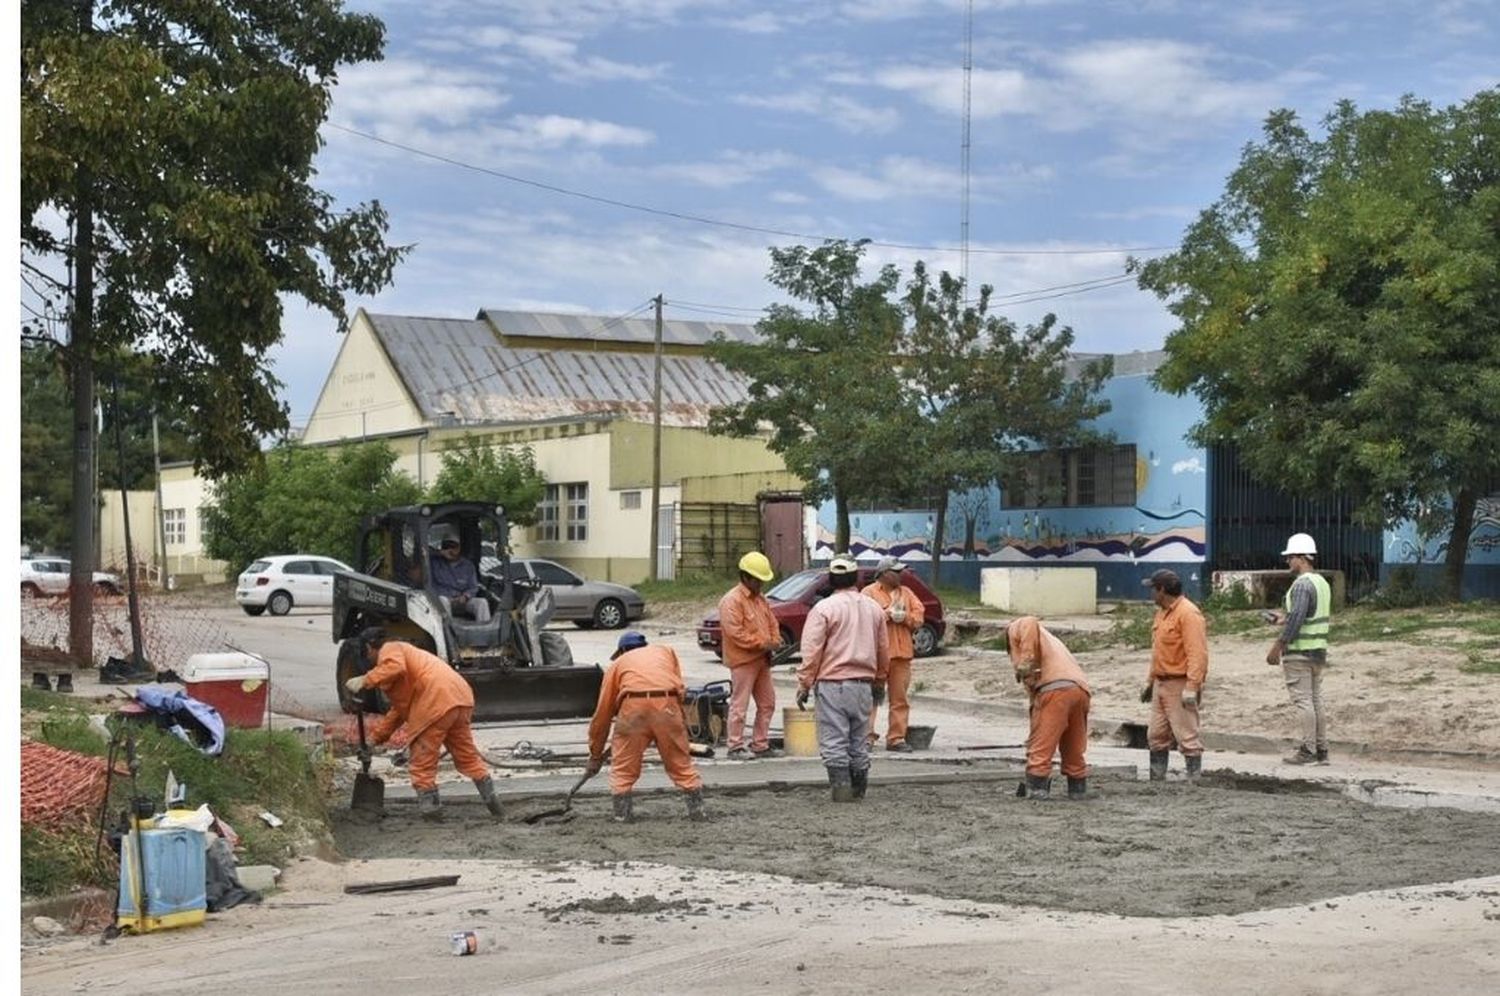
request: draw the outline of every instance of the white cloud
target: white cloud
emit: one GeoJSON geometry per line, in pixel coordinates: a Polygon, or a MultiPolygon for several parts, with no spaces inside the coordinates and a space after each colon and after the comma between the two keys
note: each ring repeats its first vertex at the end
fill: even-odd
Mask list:
{"type": "Polygon", "coordinates": [[[646,130],[599,120],[574,118],[560,115],[519,115],[511,119],[514,135],[521,146],[531,148],[556,148],[563,145],[576,144],[593,147],[610,146],[642,146],[652,143],[654,134],[646,130]]]}
{"type": "MultiPolygon", "coordinates": [[[[873,201],[915,197],[957,197],[962,189],[962,174],[957,168],[914,157],[887,156],[870,170],[864,171],[835,166],[822,166],[811,171],[812,179],[827,192],[848,200],[873,201]]],[[[1053,172],[1050,166],[1013,165],[981,169],[971,176],[971,192],[977,195],[996,194],[1016,187],[1033,185],[1051,179],[1053,172]]]]}
{"type": "Polygon", "coordinates": [[[333,92],[334,115],[356,125],[383,126],[400,129],[421,123],[459,126],[504,106],[510,98],[500,90],[493,76],[439,68],[410,59],[396,58],[381,62],[356,64],[341,71],[339,83],[333,92]]]}
{"type": "Polygon", "coordinates": [[[493,25],[463,32],[461,39],[451,37],[432,40],[429,45],[449,43],[459,40],[471,50],[478,49],[490,59],[504,64],[515,57],[511,53],[546,66],[554,79],[571,83],[623,81],[642,82],[660,78],[667,68],[662,64],[648,65],[624,62],[583,53],[577,41],[566,37],[536,33],[517,32],[505,27],[493,25]]]}
{"type": "Polygon", "coordinates": [[[893,131],[900,122],[900,114],[895,109],[869,106],[844,95],[822,93],[809,88],[797,91],[774,95],[742,94],[733,98],[734,102],[743,106],[805,114],[822,118],[845,132],[885,134],[893,131]]]}
{"type": "Polygon", "coordinates": [[[721,154],[718,160],[663,164],[649,170],[653,176],[684,181],[711,188],[722,189],[740,185],[762,177],[766,174],[792,166],[797,162],[796,158],[785,153],[773,151],[764,152],[730,150],[721,154]]]}

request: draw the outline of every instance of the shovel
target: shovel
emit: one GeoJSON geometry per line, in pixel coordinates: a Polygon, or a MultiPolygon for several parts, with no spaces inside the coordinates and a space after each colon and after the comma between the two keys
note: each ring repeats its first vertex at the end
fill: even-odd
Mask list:
{"type": "Polygon", "coordinates": [[[544,820],[560,822],[569,817],[571,806],[574,796],[589,779],[593,776],[593,772],[586,771],[572,787],[568,793],[563,807],[543,811],[523,817],[523,822],[533,825],[544,820]]]}
{"type": "Polygon", "coordinates": [[[380,816],[384,816],[384,779],[369,775],[370,756],[367,744],[362,710],[358,710],[357,719],[360,747],[361,771],[356,775],[350,809],[370,813],[380,816]]]}

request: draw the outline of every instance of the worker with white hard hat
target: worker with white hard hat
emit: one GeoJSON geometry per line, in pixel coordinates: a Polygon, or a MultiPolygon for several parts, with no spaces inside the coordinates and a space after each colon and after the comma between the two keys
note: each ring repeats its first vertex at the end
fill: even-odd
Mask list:
{"type": "Polygon", "coordinates": [[[1271,614],[1270,618],[1283,627],[1266,656],[1267,665],[1281,666],[1292,703],[1299,711],[1301,719],[1301,745],[1284,760],[1290,764],[1328,763],[1328,744],[1322,688],[1323,671],[1327,662],[1327,650],[1332,597],[1328,581],[1315,570],[1316,543],[1308,533],[1297,533],[1290,537],[1282,554],[1294,578],[1284,600],[1285,615],[1271,614]]]}

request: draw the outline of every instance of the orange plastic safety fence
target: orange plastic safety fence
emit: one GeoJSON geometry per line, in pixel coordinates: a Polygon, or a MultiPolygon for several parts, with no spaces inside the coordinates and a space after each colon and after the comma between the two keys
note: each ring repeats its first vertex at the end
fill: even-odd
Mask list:
{"type": "MultiPolygon", "coordinates": [[[[20,761],[21,824],[55,828],[97,807],[102,800],[108,773],[107,762],[103,759],[80,754],[35,741],[22,741],[20,761]]],[[[116,774],[124,774],[125,770],[117,765],[116,774]]]]}

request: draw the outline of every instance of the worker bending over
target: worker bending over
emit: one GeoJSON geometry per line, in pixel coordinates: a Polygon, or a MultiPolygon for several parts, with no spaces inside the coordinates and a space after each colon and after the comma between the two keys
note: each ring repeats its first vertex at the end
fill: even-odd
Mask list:
{"type": "Polygon", "coordinates": [[[675,785],[684,792],[689,818],[696,820],[705,819],[701,779],[691,758],[682,701],[685,691],[679,659],[669,646],[648,646],[643,634],[631,630],[621,636],[605,676],[589,731],[588,775],[596,774],[602,767],[606,739],[613,723],[612,756],[610,778],[614,821],[629,822],[633,817],[632,789],[640,777],[645,749],[654,743],[667,773],[675,785]]]}
{"type": "Polygon", "coordinates": [[[1027,746],[1026,788],[1031,798],[1045,801],[1050,795],[1052,757],[1060,750],[1062,772],[1066,776],[1069,799],[1086,798],[1088,769],[1085,756],[1088,739],[1088,720],[1091,692],[1082,669],[1066,646],[1032,615],[1012,620],[1007,629],[1008,650],[1017,681],[1025,687],[1030,701],[1030,731],[1027,746]]]}
{"type": "Polygon", "coordinates": [[[853,559],[839,555],[830,563],[829,576],[832,593],[814,606],[805,623],[800,647],[802,662],[798,669],[797,705],[803,709],[816,686],[816,721],[820,754],[828,773],[832,798],[836,803],[862,800],[867,789],[870,758],[867,736],[872,708],[883,701],[889,666],[889,642],[884,611],[857,589],[858,567],[853,559]]]}
{"type": "Polygon", "coordinates": [[[503,812],[487,765],[474,742],[471,725],[474,702],[472,689],[461,675],[444,660],[409,643],[391,639],[384,629],[370,628],[360,633],[361,655],[369,670],[344,682],[348,691],[358,696],[366,687],[383,690],[391,707],[371,729],[370,738],[374,744],[383,743],[404,724],[409,734],[409,775],[418,800],[418,813],[425,819],[434,820],[442,818],[436,776],[439,754],[445,746],[459,771],[473,780],[490,813],[498,819],[503,812]]]}

